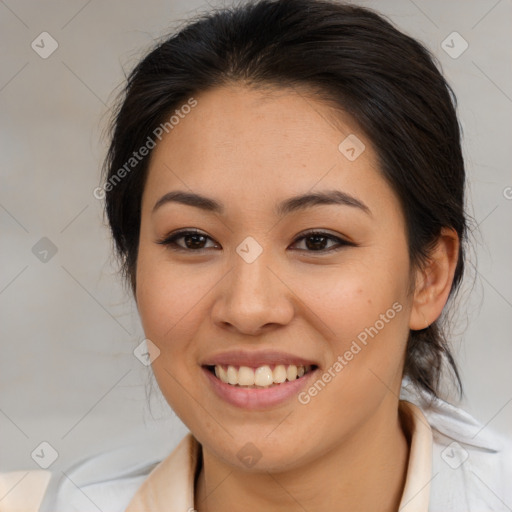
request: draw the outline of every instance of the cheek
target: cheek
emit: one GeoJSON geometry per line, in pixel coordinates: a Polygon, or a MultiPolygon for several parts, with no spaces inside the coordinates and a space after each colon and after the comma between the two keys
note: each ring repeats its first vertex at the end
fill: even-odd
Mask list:
{"type": "Polygon", "coordinates": [[[317,381],[300,398],[302,404],[312,403],[313,410],[324,411],[329,420],[324,429],[336,435],[336,425],[354,426],[378,407],[388,393],[396,388],[401,377],[403,358],[408,335],[408,307],[403,289],[383,278],[382,287],[378,286],[375,274],[373,280],[359,274],[351,276],[331,287],[321,300],[307,304],[321,316],[322,324],[327,324],[330,329],[324,329],[325,336],[324,365],[317,381]],[[347,417],[347,411],[351,411],[351,418],[347,417]],[[334,304],[329,308],[326,304],[334,304]]]}
{"type": "Polygon", "coordinates": [[[347,261],[340,267],[318,269],[303,273],[300,277],[295,279],[293,289],[310,310],[317,315],[324,325],[326,337],[343,345],[347,339],[353,337],[376,322],[391,308],[388,316],[392,316],[395,323],[403,323],[405,315],[397,315],[392,307],[395,302],[399,302],[405,311],[407,300],[407,261],[376,262],[373,258],[363,257],[354,257],[353,261],[347,261]]]}
{"type": "Polygon", "coordinates": [[[152,259],[141,255],[137,272],[137,301],[139,314],[146,338],[150,339],[159,349],[159,355],[152,363],[152,370],[162,393],[170,406],[186,425],[192,424],[199,419],[191,420],[195,409],[190,407],[190,396],[182,390],[186,389],[192,391],[196,384],[193,369],[197,363],[197,358],[192,341],[197,336],[196,332],[205,313],[202,309],[201,298],[210,287],[204,280],[201,281],[195,273],[188,275],[176,266],[160,262],[156,258],[152,259]]]}
{"type": "Polygon", "coordinates": [[[401,367],[409,330],[408,313],[410,307],[408,293],[409,266],[406,244],[397,242],[397,252],[383,249],[358,253],[351,261],[347,261],[335,271],[326,272],[324,276],[310,274],[300,280],[299,296],[306,298],[307,307],[322,321],[315,320],[315,324],[322,332],[326,341],[325,364],[336,377],[329,386],[334,394],[325,393],[326,405],[332,400],[357,400],[372,393],[371,389],[379,385],[379,379],[391,385],[401,367]]]}
{"type": "Polygon", "coordinates": [[[208,293],[214,291],[215,284],[219,279],[212,266],[199,264],[191,266],[181,265],[174,262],[170,262],[164,251],[156,251],[151,248],[141,247],[137,270],[137,306],[146,337],[155,343],[160,350],[160,355],[153,365],[155,375],[161,366],[178,371],[197,363],[197,355],[193,342],[198,336],[197,331],[205,321],[208,293]]]}

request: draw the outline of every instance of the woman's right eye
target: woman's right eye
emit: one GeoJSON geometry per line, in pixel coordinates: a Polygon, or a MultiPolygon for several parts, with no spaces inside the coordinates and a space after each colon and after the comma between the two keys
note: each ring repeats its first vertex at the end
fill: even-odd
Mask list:
{"type": "Polygon", "coordinates": [[[204,247],[203,246],[207,239],[213,240],[209,236],[196,230],[184,230],[164,237],[156,242],[157,243],[168,247],[173,250],[191,252],[199,252],[209,249],[204,247]],[[176,242],[182,238],[185,242],[184,246],[176,242]]]}

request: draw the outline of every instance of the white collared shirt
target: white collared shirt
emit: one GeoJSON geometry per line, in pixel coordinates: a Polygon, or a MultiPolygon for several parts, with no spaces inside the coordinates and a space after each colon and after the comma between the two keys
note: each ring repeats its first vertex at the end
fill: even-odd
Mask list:
{"type": "MultiPolygon", "coordinates": [[[[430,405],[426,393],[417,391],[406,377],[401,390],[400,413],[407,423],[410,437],[410,451],[406,480],[399,508],[399,512],[512,512],[512,441],[478,422],[466,412],[442,400],[436,400],[430,405]]],[[[169,455],[155,456],[144,452],[144,444],[111,451],[82,461],[66,472],[66,476],[54,474],[47,489],[39,512],[82,512],[99,509],[105,512],[184,512],[194,509],[194,477],[202,448],[189,432],[169,455]]],[[[8,509],[3,499],[0,503],[0,512],[30,509],[11,505],[8,509]]],[[[45,488],[50,472],[41,471],[41,486],[45,488]]],[[[0,492],[10,474],[0,474],[0,492]]],[[[23,480],[16,488],[22,501],[23,495],[23,480]]],[[[16,497],[11,494],[11,502],[16,504],[16,497]]]]}

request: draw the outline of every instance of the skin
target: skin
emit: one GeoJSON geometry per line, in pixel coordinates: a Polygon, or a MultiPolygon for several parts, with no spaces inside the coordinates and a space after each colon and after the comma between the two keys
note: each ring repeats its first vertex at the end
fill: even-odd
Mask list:
{"type": "MultiPolygon", "coordinates": [[[[397,409],[408,329],[421,329],[438,318],[449,294],[459,245],[454,231],[444,229],[430,261],[423,269],[410,268],[404,219],[397,197],[380,173],[372,145],[351,118],[306,95],[286,88],[262,91],[235,84],[198,94],[196,107],[165,136],[153,152],[143,195],[135,296],[145,334],[161,351],[151,366],[167,401],[203,447],[203,465],[196,485],[195,506],[198,511],[242,510],[267,511],[306,510],[397,511],[405,481],[409,449],[397,409]],[[247,411],[226,403],[213,392],[199,365],[206,358],[230,349],[277,349],[318,362],[322,371],[330,367],[365,327],[371,326],[397,301],[403,308],[306,406],[294,398],[267,410],[247,411]],[[328,189],[342,190],[366,204],[371,213],[347,205],[320,205],[277,218],[272,210],[277,203],[294,195],[328,189]],[[179,189],[203,194],[225,204],[225,213],[216,214],[178,203],[167,203],[152,213],[155,203],[167,192],[179,189]],[[196,228],[208,237],[200,254],[189,239],[188,252],[180,252],[155,242],[182,228],[196,228]],[[311,227],[357,244],[329,252],[338,243],[326,240],[323,252],[298,236],[311,227]],[[355,161],[349,161],[337,148],[348,134],[355,134],[367,147],[355,161]],[[235,250],[248,235],[254,238],[264,251],[249,265],[235,250]],[[237,452],[249,442],[254,444],[262,457],[250,469],[237,457],[237,452]]],[[[176,242],[186,249],[186,238],[176,242]]]]}

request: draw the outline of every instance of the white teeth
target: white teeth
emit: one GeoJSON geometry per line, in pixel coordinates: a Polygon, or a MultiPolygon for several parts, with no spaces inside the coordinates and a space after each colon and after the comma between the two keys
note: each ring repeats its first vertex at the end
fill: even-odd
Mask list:
{"type": "Polygon", "coordinates": [[[248,367],[243,366],[239,368],[238,373],[238,384],[240,385],[251,386],[255,384],[255,373],[253,369],[248,367]]]}
{"type": "Polygon", "coordinates": [[[301,377],[306,373],[311,370],[311,366],[281,365],[276,365],[272,371],[270,365],[264,365],[255,369],[245,366],[237,367],[230,365],[226,368],[221,365],[216,365],[214,369],[216,375],[222,382],[234,385],[249,387],[268,387],[285,382],[286,380],[291,381],[301,377]]]}
{"type": "Polygon", "coordinates": [[[294,365],[289,365],[287,369],[287,380],[291,381],[296,379],[298,374],[297,369],[298,368],[294,365]]]}
{"type": "Polygon", "coordinates": [[[267,387],[273,384],[273,373],[269,366],[265,366],[259,367],[255,370],[254,375],[255,375],[254,384],[261,387],[267,387]]]}
{"type": "Polygon", "coordinates": [[[221,381],[225,383],[228,383],[227,371],[221,366],[216,366],[215,369],[216,374],[218,378],[220,378],[221,381]]]}
{"type": "Polygon", "coordinates": [[[273,379],[274,383],[281,383],[285,381],[287,376],[286,367],[283,365],[276,365],[273,371],[273,379]]]}
{"type": "Polygon", "coordinates": [[[238,384],[238,372],[236,368],[230,365],[229,365],[227,369],[227,375],[228,383],[232,385],[234,385],[238,384]]]}

